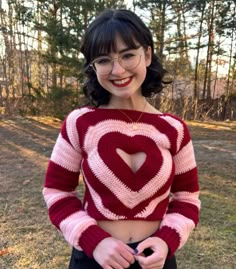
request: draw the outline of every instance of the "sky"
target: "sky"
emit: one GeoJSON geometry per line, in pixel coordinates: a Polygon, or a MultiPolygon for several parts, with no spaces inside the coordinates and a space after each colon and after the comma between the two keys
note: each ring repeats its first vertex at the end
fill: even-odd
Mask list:
{"type": "MultiPolygon", "coordinates": [[[[228,68],[227,63],[224,65],[220,65],[219,68],[219,73],[223,75],[227,74],[228,70],[228,68]]],[[[7,9],[7,0],[0,0],[0,7],[1,5],[3,9],[7,9]]],[[[194,51],[191,51],[190,56],[192,62],[194,63],[196,55],[194,51]]],[[[203,49],[200,56],[202,60],[203,59],[206,58],[206,50],[203,49]]],[[[126,3],[128,8],[132,8],[132,0],[125,0],[126,3]]],[[[139,12],[137,9],[137,13],[140,13],[140,17],[142,18],[144,14],[143,15],[143,11],[141,11],[139,12]]],[[[0,48],[0,54],[2,54],[4,49],[1,45],[0,48]]],[[[221,57],[221,58],[227,62],[227,58],[225,58],[221,57]]],[[[189,34],[191,34],[192,29],[191,28],[189,34]]],[[[1,34],[0,37],[0,43],[2,43],[1,40],[1,34]]],[[[227,45],[228,44],[225,44],[225,48],[227,45]]],[[[175,29],[172,30],[175,31],[175,29]]]]}

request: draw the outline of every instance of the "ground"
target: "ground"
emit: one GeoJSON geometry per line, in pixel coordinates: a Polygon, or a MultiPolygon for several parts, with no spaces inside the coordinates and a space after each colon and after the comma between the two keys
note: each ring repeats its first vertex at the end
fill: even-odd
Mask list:
{"type": "MultiPolygon", "coordinates": [[[[59,120],[51,118],[26,118],[17,117],[0,119],[0,247],[0,269],[63,269],[67,268],[71,249],[51,224],[47,216],[46,208],[41,193],[47,163],[61,124],[59,120]]],[[[187,244],[180,250],[176,252],[179,269],[231,269],[236,268],[236,216],[235,212],[236,198],[236,122],[204,122],[187,122],[193,139],[198,166],[201,191],[201,198],[202,206],[200,222],[187,244]]]]}

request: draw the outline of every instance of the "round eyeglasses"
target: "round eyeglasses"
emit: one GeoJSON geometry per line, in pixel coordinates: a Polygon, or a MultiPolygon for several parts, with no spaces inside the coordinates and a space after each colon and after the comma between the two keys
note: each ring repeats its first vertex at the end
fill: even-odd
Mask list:
{"type": "Polygon", "coordinates": [[[117,60],[122,67],[127,70],[131,70],[134,69],[140,64],[141,56],[142,55],[131,52],[127,52],[116,58],[113,58],[109,56],[101,56],[92,61],[92,62],[90,65],[94,70],[97,73],[101,75],[105,75],[109,74],[112,70],[114,65],[114,61],[117,60]]]}

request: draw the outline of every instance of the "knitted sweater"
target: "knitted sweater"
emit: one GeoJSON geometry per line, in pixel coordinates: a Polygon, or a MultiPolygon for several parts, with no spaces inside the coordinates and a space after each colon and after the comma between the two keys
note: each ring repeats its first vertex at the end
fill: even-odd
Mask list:
{"type": "MultiPolygon", "coordinates": [[[[173,255],[176,250],[184,245],[188,238],[190,233],[198,222],[200,203],[198,198],[199,190],[196,164],[191,139],[185,123],[175,116],[166,113],[160,114],[144,113],[135,128],[128,118],[121,111],[114,109],[104,109],[88,107],[83,107],[72,112],[68,115],[63,124],[51,156],[47,170],[43,192],[44,198],[49,209],[49,216],[51,221],[61,232],[67,241],[76,248],[84,251],[90,258],[98,243],[111,235],[97,225],[97,220],[132,220],[161,221],[160,229],[156,231],[154,235],[164,240],[169,248],[169,257],[173,255]],[[140,152],[145,153],[146,158],[137,171],[133,171],[117,152],[117,148],[130,155],[140,152]],[[78,198],[76,189],[78,185],[80,172],[82,174],[85,186],[85,192],[83,202],[78,198]]],[[[140,115],[140,111],[122,110],[135,122],[140,115]]]]}

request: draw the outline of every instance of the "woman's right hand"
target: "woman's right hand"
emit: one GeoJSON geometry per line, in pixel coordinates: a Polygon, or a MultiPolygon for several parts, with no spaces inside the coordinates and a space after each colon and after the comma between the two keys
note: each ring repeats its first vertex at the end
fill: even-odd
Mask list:
{"type": "Polygon", "coordinates": [[[117,239],[110,237],[104,239],[98,244],[94,250],[93,255],[94,258],[99,265],[104,269],[120,269],[129,268],[130,265],[135,262],[134,253],[133,249],[121,241],[117,239]]]}

